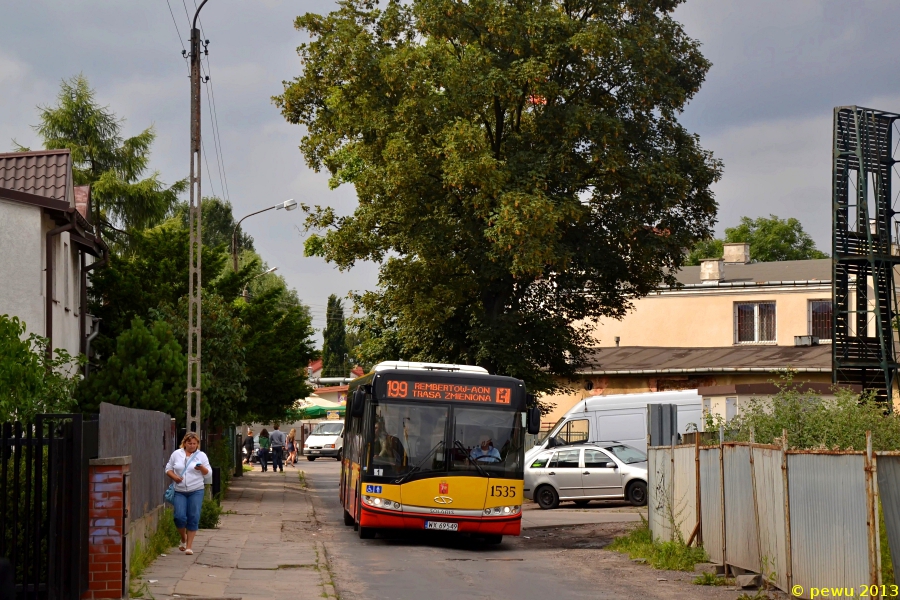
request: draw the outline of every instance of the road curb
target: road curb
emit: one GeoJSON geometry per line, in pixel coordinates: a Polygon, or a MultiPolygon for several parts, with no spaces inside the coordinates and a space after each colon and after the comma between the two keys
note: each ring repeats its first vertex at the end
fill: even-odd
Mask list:
{"type": "Polygon", "coordinates": [[[326,598],[338,598],[334,585],[327,553],[324,543],[318,541],[315,543],[317,559],[317,565],[320,575],[324,594],[326,598]]]}

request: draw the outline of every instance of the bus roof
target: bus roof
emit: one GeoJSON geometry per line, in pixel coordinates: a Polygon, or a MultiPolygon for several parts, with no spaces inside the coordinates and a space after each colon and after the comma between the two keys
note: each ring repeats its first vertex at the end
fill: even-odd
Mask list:
{"type": "Polygon", "coordinates": [[[397,369],[421,371],[441,371],[488,374],[487,370],[481,367],[469,365],[463,365],[436,363],[397,361],[384,361],[374,366],[373,371],[376,372],[397,369]]]}

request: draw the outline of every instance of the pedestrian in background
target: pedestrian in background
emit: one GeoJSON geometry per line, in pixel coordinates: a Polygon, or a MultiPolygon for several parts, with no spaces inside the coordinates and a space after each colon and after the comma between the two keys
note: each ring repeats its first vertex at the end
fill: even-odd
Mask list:
{"type": "Polygon", "coordinates": [[[268,466],[270,442],[270,438],[267,429],[263,428],[260,433],[258,438],[259,446],[258,456],[263,472],[268,471],[268,466]]]}
{"type": "Polygon", "coordinates": [[[279,430],[279,423],[273,424],[274,430],[270,435],[270,441],[272,450],[273,462],[273,471],[279,471],[283,472],[283,466],[284,452],[286,441],[286,436],[283,432],[279,430]]]}
{"type": "Polygon", "coordinates": [[[199,450],[200,440],[195,432],[187,432],[183,439],[180,448],[173,452],[166,466],[166,474],[175,484],[174,511],[174,520],[181,537],[179,549],[189,555],[193,554],[192,545],[199,523],[205,490],[204,485],[204,477],[212,470],[206,453],[199,450]]]}
{"type": "Polygon", "coordinates": [[[296,456],[297,452],[296,429],[292,428],[288,434],[287,445],[287,449],[289,453],[288,462],[292,467],[296,464],[297,458],[296,456]]]}
{"type": "Polygon", "coordinates": [[[252,430],[248,429],[246,439],[243,440],[243,446],[246,455],[245,464],[251,464],[252,460],[252,455],[254,451],[254,445],[253,434],[252,430]]]}

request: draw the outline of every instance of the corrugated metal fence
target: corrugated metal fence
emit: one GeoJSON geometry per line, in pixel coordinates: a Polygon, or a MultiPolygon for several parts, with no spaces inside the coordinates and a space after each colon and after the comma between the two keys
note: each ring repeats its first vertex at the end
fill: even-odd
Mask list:
{"type": "Polygon", "coordinates": [[[877,514],[879,485],[885,495],[883,502],[887,531],[895,553],[900,537],[900,456],[894,453],[808,451],[787,451],[777,446],[727,442],[719,446],[701,448],[693,446],[652,447],[648,451],[649,521],[652,535],[659,540],[675,539],[675,526],[686,541],[696,525],[697,501],[701,512],[700,536],[709,556],[715,562],[761,574],[781,590],[802,589],[796,596],[809,599],[811,588],[856,588],[881,584],[877,514]],[[699,469],[700,485],[696,486],[696,474],[699,469]]]}
{"type": "Polygon", "coordinates": [[[131,470],[128,483],[131,499],[130,520],[135,521],[164,502],[164,493],[169,483],[164,470],[170,455],[176,447],[171,418],[166,413],[136,409],[101,403],[100,408],[99,443],[99,458],[132,456],[131,470]]]}

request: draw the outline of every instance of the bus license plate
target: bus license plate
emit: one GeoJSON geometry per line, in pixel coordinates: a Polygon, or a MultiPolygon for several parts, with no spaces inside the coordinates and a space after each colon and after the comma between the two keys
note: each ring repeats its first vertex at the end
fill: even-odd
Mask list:
{"type": "Polygon", "coordinates": [[[459,523],[426,521],[425,524],[425,529],[447,531],[458,531],[459,523]]]}

